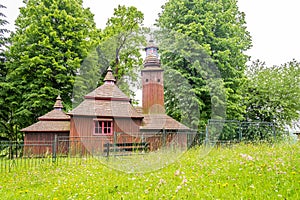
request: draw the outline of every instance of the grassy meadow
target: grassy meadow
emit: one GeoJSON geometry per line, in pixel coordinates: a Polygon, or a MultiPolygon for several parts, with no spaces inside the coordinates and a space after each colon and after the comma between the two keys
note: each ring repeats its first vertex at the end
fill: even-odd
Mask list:
{"type": "MultiPolygon", "coordinates": [[[[190,150],[178,158],[175,162],[155,171],[143,173],[125,173],[121,166],[118,171],[116,168],[118,160],[110,160],[104,164],[97,159],[78,160],[71,162],[62,160],[52,165],[42,165],[29,170],[23,170],[19,169],[8,173],[1,173],[0,190],[0,199],[49,199],[53,200],[76,199],[196,199],[300,199],[300,142],[293,144],[240,144],[225,148],[213,148],[208,153],[206,148],[200,147],[190,150]]],[[[145,164],[151,160],[144,160],[145,164]]],[[[168,158],[167,154],[161,156],[168,158]]]]}

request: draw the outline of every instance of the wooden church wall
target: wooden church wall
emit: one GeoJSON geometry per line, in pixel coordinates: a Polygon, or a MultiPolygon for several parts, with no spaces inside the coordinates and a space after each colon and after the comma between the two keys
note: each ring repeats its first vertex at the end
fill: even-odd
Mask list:
{"type": "Polygon", "coordinates": [[[94,129],[94,124],[93,117],[79,117],[75,116],[71,118],[70,125],[70,137],[91,137],[93,133],[94,129]]]}
{"type": "MultiPolygon", "coordinates": [[[[44,133],[36,132],[37,133],[31,132],[27,132],[24,138],[24,155],[25,157],[38,156],[45,156],[53,153],[53,144],[56,136],[59,137],[69,138],[69,132],[42,132],[44,133]]],[[[67,154],[68,150],[68,145],[64,145],[60,144],[62,145],[56,145],[56,150],[57,154],[67,154]]]]}
{"type": "Polygon", "coordinates": [[[164,104],[164,90],[161,84],[155,83],[150,83],[143,86],[143,109],[144,113],[160,113],[164,113],[164,108],[163,110],[164,104]],[[152,105],[156,105],[157,106],[152,106],[152,105]],[[151,109],[150,112],[149,111],[149,109],[151,109]]]}
{"type": "MultiPolygon", "coordinates": [[[[113,128],[114,134],[108,136],[104,135],[94,135],[94,121],[95,117],[87,117],[77,116],[79,117],[74,116],[71,120],[70,125],[70,152],[72,155],[82,153],[80,154],[84,154],[93,152],[94,154],[103,152],[104,144],[108,143],[119,142],[140,142],[139,133],[139,127],[141,124],[141,119],[117,118],[113,119],[113,128]]],[[[102,118],[97,118],[100,120],[102,118]]]]}
{"type": "Polygon", "coordinates": [[[149,143],[150,151],[155,151],[165,147],[169,149],[176,149],[185,150],[188,148],[187,139],[187,133],[174,132],[170,131],[172,132],[161,133],[163,132],[154,133],[145,133],[145,141],[149,143]]]}
{"type": "Polygon", "coordinates": [[[141,126],[141,119],[122,118],[115,118],[114,121],[114,131],[118,133],[138,133],[139,131],[139,126],[141,126]]]}
{"type": "MultiPolygon", "coordinates": [[[[70,137],[79,137],[79,136],[83,138],[86,137],[92,137],[94,132],[94,117],[74,117],[71,119],[70,130],[70,137]]],[[[139,131],[139,126],[141,125],[141,121],[140,119],[120,118],[115,118],[113,121],[113,131],[119,133],[138,133],[139,131]]],[[[101,120],[101,118],[98,119],[101,120]]]]}

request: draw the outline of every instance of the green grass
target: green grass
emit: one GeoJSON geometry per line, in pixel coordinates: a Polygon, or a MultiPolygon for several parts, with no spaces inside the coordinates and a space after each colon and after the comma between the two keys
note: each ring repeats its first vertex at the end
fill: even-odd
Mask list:
{"type": "MultiPolygon", "coordinates": [[[[42,165],[31,170],[17,170],[13,172],[1,174],[0,189],[0,199],[300,199],[300,142],[291,145],[285,144],[268,145],[268,144],[252,145],[241,144],[228,148],[214,148],[207,155],[204,148],[199,148],[190,150],[173,163],[155,171],[144,173],[126,173],[130,162],[134,164],[138,161],[147,162],[151,162],[151,159],[141,155],[137,157],[127,157],[128,164],[124,165],[125,158],[104,160],[92,159],[71,162],[67,160],[61,160],[55,165],[42,165]]],[[[171,156],[164,154],[164,160],[171,156]]],[[[147,171],[152,166],[148,164],[147,171]]]]}

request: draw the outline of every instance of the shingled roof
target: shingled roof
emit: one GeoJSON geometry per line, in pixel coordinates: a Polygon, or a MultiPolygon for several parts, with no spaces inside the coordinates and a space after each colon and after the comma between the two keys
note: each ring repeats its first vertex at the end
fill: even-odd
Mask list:
{"type": "Polygon", "coordinates": [[[62,104],[60,96],[58,96],[54,105],[54,109],[46,114],[38,118],[39,122],[35,123],[28,127],[22,129],[21,131],[26,132],[69,132],[70,130],[70,116],[66,115],[62,110],[63,107],[62,104]]]}
{"type": "Polygon", "coordinates": [[[62,110],[57,110],[55,109],[42,116],[38,118],[40,122],[41,121],[54,121],[52,120],[59,121],[68,121],[70,120],[70,116],[66,115],[62,110]]]}
{"type": "Polygon", "coordinates": [[[143,116],[136,111],[133,107],[130,102],[130,98],[127,97],[115,84],[115,79],[112,73],[111,67],[109,68],[107,74],[105,78],[105,82],[104,84],[85,96],[85,100],[75,108],[67,114],[74,116],[74,115],[81,116],[87,116],[108,117],[114,117],[143,118],[143,116]]]}
{"type": "Polygon", "coordinates": [[[104,100],[121,100],[128,101],[129,103],[130,99],[114,84],[110,83],[111,84],[105,83],[103,85],[97,88],[93,91],[85,96],[85,99],[89,99],[104,100]]]}
{"type": "Polygon", "coordinates": [[[85,96],[85,99],[105,100],[116,100],[130,101],[130,100],[115,84],[116,81],[112,73],[112,70],[110,66],[107,71],[107,73],[104,79],[105,83],[101,86],[97,88],[93,91],[85,96]]]}
{"type": "Polygon", "coordinates": [[[36,123],[32,124],[32,125],[21,130],[21,131],[26,132],[69,132],[70,130],[70,122],[68,121],[39,121],[36,123]]]}
{"type": "Polygon", "coordinates": [[[168,130],[179,130],[177,131],[184,130],[190,130],[188,127],[182,124],[171,117],[165,114],[146,114],[145,116],[144,114],[143,125],[144,126],[140,126],[140,129],[143,130],[159,130],[163,129],[168,130]]]}
{"type": "Polygon", "coordinates": [[[129,102],[129,101],[104,100],[90,99],[85,99],[82,103],[70,112],[67,114],[71,115],[88,116],[109,117],[114,117],[143,118],[143,116],[138,113],[137,112],[129,102]]]}

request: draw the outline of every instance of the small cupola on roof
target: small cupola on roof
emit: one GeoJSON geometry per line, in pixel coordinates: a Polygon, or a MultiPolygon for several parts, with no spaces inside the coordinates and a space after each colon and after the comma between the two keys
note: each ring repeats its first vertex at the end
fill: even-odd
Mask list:
{"type": "Polygon", "coordinates": [[[158,53],[159,48],[155,45],[153,40],[150,40],[148,44],[144,49],[146,52],[146,57],[144,61],[144,67],[148,67],[149,66],[153,67],[155,66],[160,67],[160,61],[158,53]]]}
{"type": "Polygon", "coordinates": [[[70,116],[66,115],[62,110],[63,108],[62,100],[59,94],[56,99],[56,101],[53,107],[54,109],[46,114],[38,118],[41,121],[46,120],[44,121],[51,120],[49,121],[57,120],[68,121],[70,120],[70,116]]]}
{"type": "Polygon", "coordinates": [[[26,132],[69,132],[70,128],[70,116],[66,115],[62,110],[63,107],[61,98],[62,97],[58,96],[55,103],[53,107],[54,108],[53,110],[38,118],[38,122],[28,127],[22,129],[21,131],[26,132]]]}
{"type": "Polygon", "coordinates": [[[60,95],[58,95],[58,98],[57,96],[56,101],[53,107],[55,110],[62,110],[63,107],[60,95]]]}
{"type": "Polygon", "coordinates": [[[116,80],[114,77],[113,73],[112,75],[112,70],[110,66],[107,70],[107,73],[104,79],[106,85],[107,84],[115,84],[116,80]]]}

